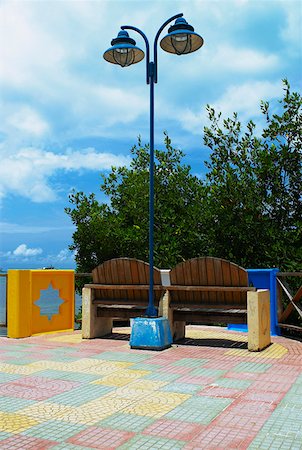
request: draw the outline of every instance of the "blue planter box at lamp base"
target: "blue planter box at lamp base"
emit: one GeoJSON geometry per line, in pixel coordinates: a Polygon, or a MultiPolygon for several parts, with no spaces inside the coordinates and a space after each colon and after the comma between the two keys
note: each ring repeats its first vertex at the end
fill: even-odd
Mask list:
{"type": "Polygon", "coordinates": [[[133,319],[130,340],[130,347],[136,349],[158,350],[162,350],[170,347],[172,343],[172,338],[169,324],[168,319],[161,317],[159,318],[137,318],[133,319]]]}

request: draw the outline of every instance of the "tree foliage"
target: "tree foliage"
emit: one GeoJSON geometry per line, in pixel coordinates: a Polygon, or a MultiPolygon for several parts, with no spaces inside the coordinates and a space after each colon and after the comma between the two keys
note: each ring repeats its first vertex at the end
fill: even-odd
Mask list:
{"type": "Polygon", "coordinates": [[[278,267],[289,270],[300,267],[302,262],[302,249],[301,220],[302,214],[301,191],[302,157],[302,136],[301,95],[296,92],[291,92],[288,82],[284,80],[284,95],[280,103],[280,113],[271,114],[268,102],[261,102],[261,110],[266,120],[266,126],[260,135],[255,134],[255,124],[250,120],[244,132],[237,115],[222,121],[220,114],[216,114],[212,108],[208,107],[211,126],[204,129],[204,142],[211,150],[210,160],[206,164],[208,169],[207,178],[207,203],[208,237],[212,247],[208,249],[211,254],[237,261],[245,267],[278,267]]]}
{"type": "MultiPolygon", "coordinates": [[[[110,198],[110,204],[98,204],[94,194],[87,195],[82,192],[70,194],[70,198],[73,208],[65,208],[76,226],[76,230],[73,236],[74,243],[69,247],[76,252],[76,263],[79,271],[89,271],[99,263],[110,258],[124,256],[138,258],[148,262],[149,198],[149,145],[143,146],[139,138],[138,144],[131,149],[133,157],[129,167],[113,167],[109,175],[102,175],[103,182],[100,189],[110,198]]],[[[155,264],[160,267],[170,267],[196,253],[196,249],[201,248],[204,235],[199,216],[200,212],[200,204],[204,196],[204,187],[198,178],[192,175],[190,166],[180,163],[184,153],[172,147],[169,137],[165,134],[165,150],[155,150],[154,190],[155,194],[154,259],[155,264]]]]}
{"type": "MultiPolygon", "coordinates": [[[[291,91],[288,81],[284,80],[284,96],[280,101],[278,112],[272,114],[270,105],[266,102],[261,102],[261,110],[267,123],[260,134],[256,130],[255,124],[250,120],[244,129],[236,114],[225,120],[208,105],[207,109],[211,126],[204,128],[204,143],[212,152],[206,164],[207,172],[204,182],[192,175],[190,167],[182,162],[183,154],[180,150],[173,148],[167,134],[164,138],[165,150],[155,150],[155,245],[154,250],[155,264],[162,268],[170,268],[180,261],[194,256],[205,255],[222,257],[247,267],[278,267],[284,270],[301,269],[302,254],[301,217],[302,130],[301,95],[291,91]]],[[[140,138],[131,151],[133,157],[129,167],[113,167],[109,175],[102,175],[101,190],[109,197],[110,203],[99,204],[94,194],[87,195],[82,192],[73,192],[69,199],[72,207],[65,208],[76,228],[70,248],[75,251],[78,271],[89,271],[99,263],[112,257],[127,256],[148,260],[148,246],[149,146],[141,144],[140,138]]]]}

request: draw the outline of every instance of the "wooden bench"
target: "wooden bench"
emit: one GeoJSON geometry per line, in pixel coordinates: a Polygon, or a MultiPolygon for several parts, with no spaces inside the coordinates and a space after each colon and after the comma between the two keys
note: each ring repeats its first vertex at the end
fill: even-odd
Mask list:
{"type": "MultiPolygon", "coordinates": [[[[104,336],[112,332],[113,319],[126,319],[143,316],[148,305],[149,289],[149,264],[142,261],[130,258],[117,258],[105,262],[97,267],[92,271],[93,283],[85,285],[82,292],[82,336],[87,339],[104,336]]],[[[154,268],[154,304],[157,309],[165,290],[161,282],[161,274],[159,269],[154,268]]]]}
{"type": "Polygon", "coordinates": [[[170,280],[171,286],[166,287],[166,294],[163,300],[163,307],[162,314],[169,319],[173,339],[178,340],[185,337],[185,325],[192,322],[204,324],[234,323],[235,324],[248,323],[248,348],[252,351],[258,351],[270,345],[270,325],[269,290],[259,290],[248,286],[248,275],[246,270],[235,264],[222,259],[211,257],[201,257],[188,260],[179,264],[170,271],[170,280]]]}

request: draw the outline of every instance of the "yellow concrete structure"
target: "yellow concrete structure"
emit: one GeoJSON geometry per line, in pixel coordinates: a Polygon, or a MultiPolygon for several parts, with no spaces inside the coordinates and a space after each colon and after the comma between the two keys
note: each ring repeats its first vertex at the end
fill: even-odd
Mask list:
{"type": "Polygon", "coordinates": [[[74,301],[75,297],[74,282],[74,270],[9,270],[8,274],[7,297],[8,298],[7,309],[8,337],[15,338],[21,338],[43,333],[61,331],[69,331],[74,329],[74,301]]]}
{"type": "Polygon", "coordinates": [[[269,346],[271,342],[270,329],[270,294],[268,290],[258,290],[255,292],[248,292],[247,299],[247,306],[248,312],[247,316],[248,320],[248,350],[253,351],[259,351],[269,346]]]}

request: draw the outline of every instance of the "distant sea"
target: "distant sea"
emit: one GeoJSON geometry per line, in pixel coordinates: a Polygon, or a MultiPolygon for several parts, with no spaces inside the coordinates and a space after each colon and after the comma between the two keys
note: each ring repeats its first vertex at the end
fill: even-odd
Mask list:
{"type": "MultiPolygon", "coordinates": [[[[6,277],[0,277],[0,324],[5,324],[6,322],[6,277]]],[[[82,304],[82,299],[80,295],[76,293],[75,298],[75,312],[78,312],[82,304]]],[[[54,291],[49,290],[49,298],[50,306],[48,310],[47,308],[47,313],[52,314],[53,314],[57,311],[57,307],[56,305],[53,309],[51,306],[51,296],[53,295],[54,291]]]]}

